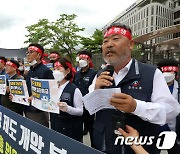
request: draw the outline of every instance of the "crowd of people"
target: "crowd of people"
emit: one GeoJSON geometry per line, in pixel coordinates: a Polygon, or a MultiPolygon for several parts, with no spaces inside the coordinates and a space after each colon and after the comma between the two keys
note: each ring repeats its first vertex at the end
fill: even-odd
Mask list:
{"type": "Polygon", "coordinates": [[[168,150],[169,154],[175,154],[180,152],[180,124],[179,120],[180,108],[179,100],[180,94],[179,86],[177,82],[178,76],[178,62],[173,59],[166,59],[159,62],[156,67],[153,65],[143,63],[138,61],[131,56],[134,44],[131,29],[126,25],[118,23],[114,23],[105,30],[103,37],[102,50],[102,54],[107,66],[110,65],[114,68],[112,76],[105,66],[104,70],[96,71],[93,67],[91,51],[83,50],[78,52],[76,60],[78,64],[75,68],[71,62],[59,54],[59,52],[54,51],[49,54],[50,63],[53,63],[53,71],[42,62],[44,53],[44,48],[39,44],[35,43],[28,46],[27,53],[27,60],[30,66],[29,71],[24,71],[23,61],[8,60],[4,57],[0,57],[0,75],[5,75],[7,79],[22,79],[26,80],[29,96],[28,101],[31,105],[32,98],[31,83],[31,78],[44,79],[53,79],[57,81],[58,87],[57,96],[60,102],[57,102],[61,114],[44,112],[32,106],[26,106],[12,102],[12,96],[9,90],[7,80],[7,90],[5,95],[0,95],[0,103],[5,107],[21,115],[78,141],[83,143],[83,135],[90,134],[91,147],[95,148],[108,154],[129,154],[133,153],[140,154],[156,154],[160,153],[156,146],[156,141],[149,145],[137,146],[133,144],[132,146],[124,145],[115,145],[114,143],[118,135],[114,130],[118,127],[120,127],[119,123],[125,123],[126,127],[119,128],[119,131],[125,138],[129,136],[153,136],[157,139],[161,131],[175,131],[177,135],[176,143],[172,149],[168,150]],[[110,109],[104,108],[91,116],[83,104],[83,96],[96,90],[104,88],[120,88],[121,92],[113,94],[112,98],[108,102],[115,107],[110,109]]]}

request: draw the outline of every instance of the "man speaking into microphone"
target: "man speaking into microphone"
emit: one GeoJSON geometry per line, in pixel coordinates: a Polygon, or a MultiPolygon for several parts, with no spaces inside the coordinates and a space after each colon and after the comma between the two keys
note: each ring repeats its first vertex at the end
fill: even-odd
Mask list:
{"type": "MultiPolygon", "coordinates": [[[[114,66],[114,72],[112,76],[110,75],[110,71],[103,71],[98,73],[89,89],[90,92],[95,91],[93,90],[101,89],[105,87],[116,88],[121,87],[121,93],[116,93],[110,98],[109,103],[117,109],[102,109],[96,113],[96,119],[94,125],[94,133],[93,131],[95,148],[104,152],[108,154],[119,154],[123,153],[128,154],[134,153],[130,147],[126,145],[114,145],[115,140],[117,135],[114,131],[119,123],[124,122],[128,125],[134,128],[139,132],[140,136],[153,136],[157,137],[159,134],[159,126],[169,122],[179,113],[180,107],[178,103],[172,96],[168,88],[164,78],[161,72],[152,65],[146,64],[139,62],[131,57],[131,53],[133,49],[134,43],[132,37],[131,29],[127,26],[123,24],[118,23],[114,23],[108,27],[104,33],[104,37],[102,47],[102,54],[104,59],[107,64],[114,66]]],[[[142,146],[150,153],[156,154],[158,151],[154,142],[152,145],[146,145],[142,146]]]]}

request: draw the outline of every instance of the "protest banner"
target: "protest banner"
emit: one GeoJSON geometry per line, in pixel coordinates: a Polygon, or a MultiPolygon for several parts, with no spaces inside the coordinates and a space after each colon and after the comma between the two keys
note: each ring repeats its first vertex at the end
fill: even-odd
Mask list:
{"type": "Polygon", "coordinates": [[[57,96],[58,86],[57,81],[53,80],[38,79],[32,78],[31,79],[31,86],[33,99],[32,101],[32,105],[40,110],[48,112],[57,113],[59,113],[59,108],[57,104],[59,102],[59,98],[57,96]]]}
{"type": "Polygon", "coordinates": [[[12,102],[16,102],[17,103],[29,106],[30,104],[28,102],[28,98],[29,96],[26,84],[26,81],[24,80],[9,80],[9,86],[10,92],[13,96],[12,102]]]}
{"type": "Polygon", "coordinates": [[[30,70],[30,66],[29,61],[28,63],[26,56],[24,59],[24,69],[25,71],[29,71],[30,70]]]}
{"type": "Polygon", "coordinates": [[[4,75],[0,75],[0,94],[5,95],[6,91],[6,76],[4,75]]]}
{"type": "Polygon", "coordinates": [[[47,128],[18,114],[15,113],[8,109],[3,107],[4,106],[0,106],[0,153],[3,154],[103,154],[103,153],[87,146],[81,143],[63,135],[57,132],[47,128]]]}

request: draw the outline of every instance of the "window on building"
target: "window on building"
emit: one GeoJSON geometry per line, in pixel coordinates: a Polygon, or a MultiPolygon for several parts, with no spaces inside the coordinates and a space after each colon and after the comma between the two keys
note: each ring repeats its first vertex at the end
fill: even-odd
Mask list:
{"type": "Polygon", "coordinates": [[[146,15],[147,17],[148,15],[148,8],[147,6],[146,15]]]}
{"type": "Polygon", "coordinates": [[[144,20],[142,20],[142,28],[144,28],[144,20]]]}
{"type": "Polygon", "coordinates": [[[158,6],[156,6],[156,15],[158,15],[158,6]]]}
{"type": "Polygon", "coordinates": [[[151,13],[153,16],[154,12],[154,6],[152,6],[151,9],[151,13]]]}
{"type": "Polygon", "coordinates": [[[134,31],[138,30],[137,29],[137,24],[135,24],[134,27],[134,31]]]}
{"type": "Polygon", "coordinates": [[[140,27],[141,23],[140,21],[138,24],[138,29],[141,29],[141,25],[140,27]]]}
{"type": "Polygon", "coordinates": [[[176,12],[174,14],[174,19],[180,18],[180,10],[176,12]]]}
{"type": "Polygon", "coordinates": [[[146,18],[146,27],[148,27],[148,18],[146,18]]]}
{"type": "Polygon", "coordinates": [[[158,24],[158,17],[156,15],[156,27],[158,24]]]}
{"type": "Polygon", "coordinates": [[[153,20],[153,16],[151,16],[151,25],[153,26],[154,25],[153,20]]]}

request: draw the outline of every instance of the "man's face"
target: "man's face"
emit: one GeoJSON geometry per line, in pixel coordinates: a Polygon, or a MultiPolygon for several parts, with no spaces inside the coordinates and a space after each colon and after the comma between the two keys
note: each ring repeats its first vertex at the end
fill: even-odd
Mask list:
{"type": "Polygon", "coordinates": [[[32,62],[34,60],[40,59],[41,56],[40,53],[36,52],[37,51],[29,50],[28,48],[27,55],[27,60],[28,62],[32,62]]]}
{"type": "Polygon", "coordinates": [[[131,56],[131,51],[133,48],[134,43],[133,43],[132,39],[131,41],[126,37],[122,35],[117,34],[113,34],[113,35],[108,36],[105,38],[104,38],[102,46],[102,54],[105,61],[106,62],[111,65],[116,66],[122,65],[126,63],[130,60],[131,56]]]}
{"type": "Polygon", "coordinates": [[[49,56],[49,59],[55,61],[58,59],[56,56],[49,56]]]}
{"type": "Polygon", "coordinates": [[[8,65],[6,65],[5,70],[8,75],[10,75],[14,73],[16,73],[16,69],[12,66],[8,65]]]}
{"type": "Polygon", "coordinates": [[[4,69],[4,63],[1,63],[0,61],[0,70],[4,69]]]}

